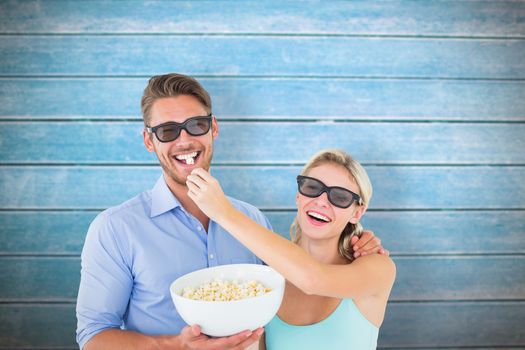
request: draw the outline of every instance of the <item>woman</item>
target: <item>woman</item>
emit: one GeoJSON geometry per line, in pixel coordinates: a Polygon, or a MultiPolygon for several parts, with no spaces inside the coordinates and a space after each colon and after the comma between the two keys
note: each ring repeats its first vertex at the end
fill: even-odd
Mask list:
{"type": "Polygon", "coordinates": [[[208,173],[202,169],[195,169],[188,178],[189,195],[206,215],[218,223],[270,266],[282,274],[287,280],[282,304],[277,314],[265,328],[265,340],[260,345],[269,349],[376,349],[378,330],[383,320],[388,298],[395,279],[396,270],[393,261],[387,256],[378,254],[365,256],[354,260],[350,241],[353,236],[359,236],[362,230],[359,220],[367,209],[372,193],[372,187],[367,174],[360,164],[341,150],[326,150],[315,154],[306,165],[297,179],[299,191],[296,196],[297,215],[291,229],[293,243],[261,226],[233,208],[223,193],[218,182],[208,173]]]}

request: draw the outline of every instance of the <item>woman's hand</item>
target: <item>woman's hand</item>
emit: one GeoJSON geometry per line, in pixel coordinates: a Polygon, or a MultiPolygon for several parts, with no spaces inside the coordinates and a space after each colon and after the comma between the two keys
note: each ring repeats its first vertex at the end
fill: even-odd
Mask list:
{"type": "Polygon", "coordinates": [[[224,194],[218,181],[202,168],[195,168],[187,178],[186,183],[188,187],[188,195],[208,217],[217,222],[222,216],[227,215],[229,211],[233,209],[230,202],[224,194]]]}

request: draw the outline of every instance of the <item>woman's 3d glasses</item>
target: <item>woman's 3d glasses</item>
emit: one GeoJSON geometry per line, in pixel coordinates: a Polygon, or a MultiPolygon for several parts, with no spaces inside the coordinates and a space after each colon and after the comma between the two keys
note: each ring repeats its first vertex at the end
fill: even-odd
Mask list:
{"type": "Polygon", "coordinates": [[[212,122],[212,114],[205,116],[198,116],[189,118],[182,123],[173,122],[169,122],[153,127],[146,127],[146,131],[149,133],[154,133],[160,142],[170,142],[178,138],[182,130],[186,130],[187,133],[193,136],[200,136],[206,134],[210,129],[212,122]]]}
{"type": "Polygon", "coordinates": [[[319,196],[326,191],[329,202],[335,206],[341,208],[347,208],[352,205],[353,201],[356,201],[360,206],[363,203],[361,197],[355,193],[344,188],[336,186],[330,187],[326,186],[323,182],[311,177],[298,175],[297,177],[298,189],[301,194],[307,197],[314,198],[319,196]]]}

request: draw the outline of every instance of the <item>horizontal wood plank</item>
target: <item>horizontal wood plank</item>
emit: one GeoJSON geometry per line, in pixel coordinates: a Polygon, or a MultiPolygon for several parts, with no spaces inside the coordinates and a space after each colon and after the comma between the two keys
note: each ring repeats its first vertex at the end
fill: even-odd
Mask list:
{"type": "MultiPolygon", "coordinates": [[[[465,166],[461,167],[443,166],[366,166],[367,170],[374,186],[374,197],[370,205],[370,209],[525,209],[525,166],[465,166]],[[495,179],[502,179],[495,187],[494,183],[495,179]]],[[[161,173],[160,168],[154,166],[132,167],[110,166],[0,166],[0,182],[5,187],[0,194],[0,209],[44,209],[78,209],[103,208],[115,205],[153,186],[161,173]]],[[[290,209],[295,208],[296,176],[300,171],[300,167],[218,166],[211,171],[221,182],[226,193],[232,196],[251,203],[262,209],[290,209]],[[261,191],[262,187],[270,190],[261,191]]]]}
{"type": "Polygon", "coordinates": [[[395,303],[388,306],[384,322],[380,332],[378,346],[407,348],[414,347],[453,347],[466,346],[470,347],[499,346],[525,346],[525,333],[522,326],[525,322],[525,311],[523,302],[496,302],[486,303],[480,302],[460,303],[425,303],[421,304],[405,303],[395,303]]]}
{"type": "MultiPolygon", "coordinates": [[[[362,219],[363,225],[374,232],[382,241],[383,246],[395,255],[400,254],[525,254],[525,211],[443,211],[385,212],[369,211],[362,219]]],[[[0,255],[27,254],[80,254],[88,227],[98,212],[70,211],[28,211],[0,212],[0,255]]],[[[284,236],[289,238],[289,227],[295,216],[295,211],[275,212],[265,212],[272,225],[274,230],[284,236]]]]}
{"type": "MultiPolygon", "coordinates": [[[[525,299],[525,256],[474,256],[452,257],[394,257],[397,269],[397,276],[390,300],[394,301],[457,300],[496,300],[525,299]]],[[[77,295],[80,276],[80,259],[76,257],[14,257],[2,256],[0,260],[0,301],[22,301],[26,300],[61,301],[74,299],[77,295]]]]}
{"type": "MultiPolygon", "coordinates": [[[[525,334],[521,326],[525,323],[525,302],[463,302],[415,303],[405,302],[403,303],[390,303],[387,309],[386,318],[380,331],[378,344],[379,348],[425,349],[466,347],[473,349],[488,350],[492,347],[500,349],[507,347],[525,347],[525,334]]],[[[75,336],[76,322],[74,304],[0,304],[0,349],[49,348],[75,347],[75,336]],[[55,327],[48,327],[51,323],[55,327]]]]}
{"type": "Polygon", "coordinates": [[[0,349],[39,349],[43,348],[52,349],[59,349],[67,347],[78,347],[75,340],[76,321],[75,304],[0,304],[0,349]]]}
{"type": "MultiPolygon", "coordinates": [[[[219,138],[215,141],[214,163],[260,163],[305,164],[313,149],[338,148],[348,150],[362,163],[389,164],[525,164],[525,124],[420,123],[304,122],[232,122],[219,120],[219,138]],[[300,138],[310,141],[297,143],[300,138]],[[279,152],[275,152],[275,145],[279,145],[279,152]]],[[[146,150],[142,141],[143,124],[139,122],[0,122],[0,138],[5,145],[16,146],[0,148],[0,163],[22,163],[128,164],[139,163],[158,164],[157,158],[146,150]]]]}
{"type": "Polygon", "coordinates": [[[49,36],[3,36],[0,45],[0,75],[33,76],[150,76],[160,72],[177,71],[192,75],[231,76],[320,76],[381,77],[490,79],[525,79],[525,40],[506,40],[430,39],[410,38],[406,39],[335,37],[326,38],[280,37],[180,36],[141,36],[49,36]]]}
{"type": "MultiPolygon", "coordinates": [[[[220,118],[333,119],[474,120],[500,120],[525,121],[525,81],[472,81],[372,79],[262,78],[203,78],[199,80],[210,93],[214,104],[213,112],[220,118]]],[[[48,78],[28,79],[0,78],[0,118],[28,118],[35,119],[68,118],[134,118],[141,119],[140,100],[148,78],[48,78]]]]}
{"type": "Polygon", "coordinates": [[[476,257],[466,256],[464,257],[394,257],[397,273],[395,282],[390,299],[395,301],[428,300],[492,300],[525,299],[525,256],[486,256],[476,257]]]}
{"type": "Polygon", "coordinates": [[[374,231],[381,239],[384,246],[394,254],[476,254],[525,253],[525,211],[515,211],[511,212],[499,211],[458,211],[448,212],[444,211],[430,212],[372,212],[366,213],[362,220],[364,226],[374,231]]]}
{"type": "Polygon", "coordinates": [[[0,212],[0,254],[80,254],[89,225],[98,212],[72,212],[68,211],[64,212],[36,212],[0,212]]]}
{"type": "Polygon", "coordinates": [[[14,300],[19,301],[34,300],[50,302],[69,300],[75,300],[78,293],[78,288],[80,280],[80,257],[0,257],[0,301],[10,301],[14,300]]]}
{"type": "Polygon", "coordinates": [[[483,1],[443,1],[413,2],[393,1],[370,4],[366,1],[336,2],[275,2],[245,1],[241,2],[219,1],[178,1],[118,2],[96,1],[83,2],[47,0],[47,1],[1,2],[0,9],[4,16],[0,26],[0,32],[9,33],[275,33],[310,34],[375,35],[504,36],[524,37],[525,25],[521,19],[525,16],[525,5],[518,1],[487,2],[483,1]]]}
{"type": "Polygon", "coordinates": [[[79,282],[79,255],[88,225],[100,209],[120,203],[151,186],[161,173],[154,156],[145,151],[141,141],[140,96],[149,76],[174,70],[196,76],[211,93],[220,123],[220,136],[216,144],[213,172],[221,181],[227,193],[263,208],[277,231],[285,236],[294,214],[295,175],[313,148],[344,147],[365,163],[376,189],[371,208],[362,223],[375,232],[393,255],[398,274],[378,344],[381,349],[525,349],[525,152],[525,64],[525,2],[521,1],[360,1],[329,2],[191,1],[112,1],[31,0],[0,2],[0,183],[0,349],[76,349],[74,304],[79,282]]]}

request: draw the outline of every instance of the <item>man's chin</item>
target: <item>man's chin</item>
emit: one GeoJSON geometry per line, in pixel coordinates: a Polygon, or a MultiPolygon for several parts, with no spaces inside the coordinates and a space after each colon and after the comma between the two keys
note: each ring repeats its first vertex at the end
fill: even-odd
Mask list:
{"type": "Polygon", "coordinates": [[[163,173],[166,180],[172,183],[176,183],[178,185],[186,187],[186,182],[187,176],[191,173],[191,169],[183,169],[179,167],[174,168],[173,166],[168,167],[164,164],[161,164],[162,170],[163,168],[163,173]]]}
{"type": "Polygon", "coordinates": [[[210,162],[204,161],[200,158],[197,163],[191,165],[182,163],[177,160],[172,160],[168,166],[165,164],[161,163],[164,173],[174,182],[182,186],[186,186],[186,180],[188,175],[190,175],[193,170],[197,168],[202,168],[209,172],[210,166],[210,162]]]}

